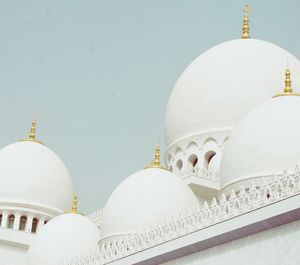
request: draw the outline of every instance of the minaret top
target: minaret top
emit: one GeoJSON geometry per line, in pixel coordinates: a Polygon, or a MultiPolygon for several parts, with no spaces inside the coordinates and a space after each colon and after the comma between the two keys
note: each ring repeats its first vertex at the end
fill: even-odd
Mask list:
{"type": "Polygon", "coordinates": [[[78,212],[78,195],[79,194],[75,193],[73,198],[73,202],[72,206],[71,213],[73,213],[77,214],[78,212]]]}
{"type": "Polygon", "coordinates": [[[292,84],[291,80],[291,76],[290,71],[289,69],[286,69],[285,78],[285,84],[284,93],[293,93],[293,90],[291,84],[292,84]]]}
{"type": "Polygon", "coordinates": [[[73,196],[73,198],[72,207],[70,211],[65,212],[65,213],[69,213],[74,214],[84,215],[84,214],[78,211],[78,194],[76,191],[73,196]]]}
{"type": "Polygon", "coordinates": [[[155,150],[154,160],[152,160],[149,166],[145,167],[146,168],[158,168],[168,170],[168,169],[161,166],[160,155],[161,157],[160,152],[160,145],[161,144],[157,143],[155,150]]]}
{"type": "Polygon", "coordinates": [[[36,127],[37,123],[35,119],[33,119],[32,122],[31,129],[29,135],[30,136],[26,139],[22,139],[19,141],[31,141],[36,142],[41,144],[45,144],[44,143],[36,138],[36,127]]]}
{"type": "Polygon", "coordinates": [[[29,139],[34,140],[36,140],[36,125],[37,123],[35,119],[33,119],[32,122],[31,130],[29,135],[29,139]]]}
{"type": "Polygon", "coordinates": [[[291,74],[290,69],[286,69],[285,76],[285,85],[284,92],[282,93],[276,94],[276,95],[272,97],[275,98],[273,97],[287,96],[300,96],[300,94],[296,92],[293,91],[292,87],[291,74]]]}
{"type": "Polygon", "coordinates": [[[160,167],[161,163],[160,165],[160,145],[159,142],[156,146],[155,153],[155,157],[153,162],[152,163],[152,167],[160,167]]]}
{"type": "Polygon", "coordinates": [[[251,11],[251,6],[249,5],[244,5],[243,9],[244,13],[243,24],[243,28],[242,39],[249,39],[250,37],[249,19],[248,15],[251,11]]]}

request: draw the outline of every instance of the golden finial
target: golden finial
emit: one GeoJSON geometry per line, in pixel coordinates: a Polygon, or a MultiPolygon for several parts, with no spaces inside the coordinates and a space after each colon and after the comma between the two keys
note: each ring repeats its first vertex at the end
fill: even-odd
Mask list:
{"type": "Polygon", "coordinates": [[[29,139],[34,140],[36,139],[36,124],[37,124],[35,119],[33,119],[32,122],[31,130],[29,135],[29,139]]]}
{"type": "Polygon", "coordinates": [[[277,94],[274,96],[272,97],[287,96],[300,96],[300,94],[295,92],[294,93],[292,87],[291,74],[290,69],[286,69],[285,76],[285,85],[284,92],[282,93],[277,94]]]}
{"type": "Polygon", "coordinates": [[[156,146],[155,153],[155,157],[153,162],[152,163],[152,167],[160,167],[160,145],[159,142],[156,146]]]}
{"type": "Polygon", "coordinates": [[[35,119],[33,119],[32,122],[31,129],[29,135],[30,136],[26,139],[22,139],[19,141],[31,141],[36,142],[41,144],[45,144],[44,143],[36,139],[36,127],[37,123],[35,119]]]}
{"type": "Polygon", "coordinates": [[[64,212],[67,213],[78,214],[83,215],[85,215],[79,212],[78,211],[78,194],[79,193],[75,192],[73,198],[72,207],[70,211],[64,212]]]}
{"type": "Polygon", "coordinates": [[[161,157],[160,152],[160,145],[158,142],[155,149],[155,153],[154,160],[152,160],[149,166],[145,167],[146,168],[159,168],[163,169],[168,170],[168,169],[161,166],[160,155],[161,157]]]}
{"type": "Polygon", "coordinates": [[[292,87],[291,84],[292,84],[291,79],[291,74],[289,69],[286,69],[285,78],[285,86],[284,93],[293,93],[292,87]]]}
{"type": "Polygon", "coordinates": [[[249,19],[248,15],[251,11],[251,6],[247,4],[248,5],[244,5],[243,9],[244,13],[243,24],[243,30],[242,39],[249,39],[250,37],[249,19]]]}
{"type": "Polygon", "coordinates": [[[77,215],[78,211],[78,195],[79,194],[75,193],[73,198],[73,202],[72,206],[71,213],[76,213],[77,215]]]}

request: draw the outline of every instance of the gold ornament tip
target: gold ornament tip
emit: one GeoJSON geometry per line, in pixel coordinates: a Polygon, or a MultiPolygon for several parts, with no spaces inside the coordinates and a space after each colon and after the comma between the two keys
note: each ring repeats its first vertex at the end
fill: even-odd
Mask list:
{"type": "Polygon", "coordinates": [[[251,5],[247,4],[246,3],[243,7],[243,12],[244,10],[245,14],[249,14],[251,11],[252,10],[251,5]]]}
{"type": "Polygon", "coordinates": [[[76,214],[85,215],[79,212],[78,211],[78,195],[76,192],[73,197],[72,207],[70,211],[64,212],[67,213],[76,214]]]}
{"type": "Polygon", "coordinates": [[[250,34],[249,19],[248,15],[251,11],[251,6],[247,4],[246,5],[245,4],[243,8],[244,14],[243,22],[242,35],[242,39],[249,39],[251,37],[250,34]]]}
{"type": "Polygon", "coordinates": [[[73,198],[73,202],[71,212],[76,213],[78,212],[78,195],[79,194],[75,193],[73,198]]]}
{"type": "Polygon", "coordinates": [[[150,165],[147,166],[143,169],[156,168],[167,170],[170,171],[166,168],[161,166],[160,157],[160,146],[159,142],[156,146],[155,151],[154,160],[151,161],[150,165]]]}
{"type": "Polygon", "coordinates": [[[36,138],[36,132],[37,126],[36,128],[37,123],[35,118],[34,120],[33,118],[31,128],[28,138],[24,139],[20,139],[19,141],[29,141],[38,143],[44,145],[44,143],[36,138]]]}
{"type": "Polygon", "coordinates": [[[285,87],[283,93],[279,93],[273,96],[273,98],[284,96],[300,96],[300,93],[294,92],[292,88],[292,84],[291,75],[290,69],[286,69],[285,76],[285,87]]]}

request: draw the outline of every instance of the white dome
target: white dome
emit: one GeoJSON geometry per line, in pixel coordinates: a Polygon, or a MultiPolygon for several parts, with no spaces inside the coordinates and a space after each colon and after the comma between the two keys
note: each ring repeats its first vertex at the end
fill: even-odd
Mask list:
{"type": "Polygon", "coordinates": [[[269,176],[275,173],[281,173],[285,170],[294,172],[296,165],[300,165],[300,97],[292,96],[284,96],[271,99],[257,107],[245,116],[245,117],[232,133],[224,149],[221,165],[220,174],[222,188],[227,190],[240,187],[242,180],[244,186],[249,178],[253,182],[253,178],[260,177],[269,176]]]}
{"type": "Polygon", "coordinates": [[[145,226],[153,222],[157,222],[162,221],[167,218],[185,211],[189,208],[194,207],[198,203],[196,198],[191,189],[180,180],[177,176],[166,170],[158,168],[149,168],[140,171],[132,175],[123,181],[113,192],[104,207],[101,226],[101,237],[102,239],[114,236],[133,233],[145,226]]]}
{"type": "Polygon", "coordinates": [[[30,246],[27,257],[27,265],[61,264],[65,261],[71,260],[82,255],[93,253],[96,249],[99,238],[99,231],[92,221],[82,215],[69,213],[58,216],[48,222],[39,232],[30,246]]]}
{"type": "MultiPolygon", "coordinates": [[[[240,120],[245,114],[256,106],[274,95],[282,85],[282,75],[288,62],[293,73],[300,70],[300,61],[285,50],[265,41],[250,39],[239,39],[226,42],[209,49],[190,64],[178,80],[169,99],[166,114],[165,127],[166,143],[168,147],[176,142],[189,136],[215,131],[232,129],[240,120]]],[[[300,87],[300,77],[295,78],[295,87],[300,87]]]]}
{"type": "Polygon", "coordinates": [[[12,144],[0,149],[0,202],[21,203],[53,209],[57,211],[65,211],[71,208],[73,196],[73,188],[69,174],[62,160],[52,151],[44,145],[31,141],[25,141],[12,144]]]}

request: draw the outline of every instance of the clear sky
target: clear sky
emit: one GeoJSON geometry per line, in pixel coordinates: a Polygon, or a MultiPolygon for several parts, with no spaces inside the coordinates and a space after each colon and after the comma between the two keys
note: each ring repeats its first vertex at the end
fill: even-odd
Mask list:
{"type": "MultiPolygon", "coordinates": [[[[154,148],[159,136],[164,147],[164,117],[167,100],[176,81],[188,64],[203,52],[214,45],[235,38],[239,38],[241,34],[242,8],[244,1],[162,0],[109,0],[67,1],[55,0],[47,1],[39,0],[33,1],[1,0],[0,5],[0,89],[1,93],[0,116],[1,125],[0,136],[0,145],[4,146],[26,136],[30,128],[32,116],[38,119],[38,136],[64,160],[78,189],[80,207],[83,212],[88,212],[103,206],[109,195],[118,184],[129,175],[142,168],[152,159],[154,148]]],[[[252,37],[272,42],[288,50],[296,56],[300,57],[299,15],[300,1],[257,1],[246,2],[251,4],[250,24],[252,37]]]]}

